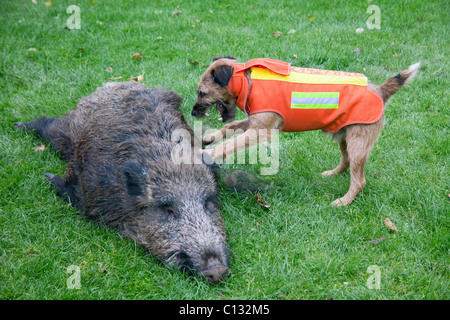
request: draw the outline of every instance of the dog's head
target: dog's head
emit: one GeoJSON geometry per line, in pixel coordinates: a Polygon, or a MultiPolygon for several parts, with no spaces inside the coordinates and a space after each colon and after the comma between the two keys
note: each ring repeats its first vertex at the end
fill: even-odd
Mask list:
{"type": "Polygon", "coordinates": [[[197,99],[191,113],[193,116],[200,117],[204,117],[211,107],[211,106],[215,104],[217,109],[220,113],[223,122],[227,122],[235,118],[236,109],[236,100],[231,93],[228,85],[234,71],[233,65],[237,60],[233,57],[228,56],[226,57],[214,57],[213,62],[202,76],[197,88],[197,99]]]}

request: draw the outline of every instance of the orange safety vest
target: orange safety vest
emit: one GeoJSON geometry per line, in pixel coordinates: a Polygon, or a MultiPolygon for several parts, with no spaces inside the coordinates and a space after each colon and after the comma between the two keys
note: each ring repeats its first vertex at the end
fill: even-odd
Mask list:
{"type": "Polygon", "coordinates": [[[260,58],[251,60],[246,63],[234,63],[234,73],[229,83],[230,91],[236,99],[236,105],[248,115],[263,112],[275,112],[282,116],[284,120],[282,131],[288,131],[295,132],[321,129],[335,133],[345,126],[352,124],[369,124],[377,121],[382,117],[384,104],[380,96],[368,88],[368,81],[364,74],[315,69],[292,67],[289,63],[277,60],[260,58]],[[246,69],[251,69],[251,76],[252,84],[250,94],[248,90],[248,81],[244,74],[246,69]]]}

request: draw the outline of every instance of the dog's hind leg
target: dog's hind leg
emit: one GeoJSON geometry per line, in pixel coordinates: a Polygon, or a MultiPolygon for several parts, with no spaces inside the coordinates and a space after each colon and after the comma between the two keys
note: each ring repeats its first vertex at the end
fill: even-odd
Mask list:
{"type": "Polygon", "coordinates": [[[345,138],[339,142],[339,146],[341,151],[341,161],[337,167],[332,170],[322,172],[322,176],[326,177],[330,177],[336,175],[336,174],[340,174],[344,172],[348,169],[350,165],[349,160],[347,149],[347,144],[345,138]]]}
{"type": "Polygon", "coordinates": [[[347,193],[341,198],[336,200],[331,203],[332,206],[341,206],[350,204],[363,188],[366,184],[366,181],[364,173],[364,168],[371,150],[381,131],[383,126],[384,118],[375,123],[368,125],[352,125],[347,128],[347,134],[345,139],[347,146],[347,151],[351,176],[350,187],[347,193]]]}

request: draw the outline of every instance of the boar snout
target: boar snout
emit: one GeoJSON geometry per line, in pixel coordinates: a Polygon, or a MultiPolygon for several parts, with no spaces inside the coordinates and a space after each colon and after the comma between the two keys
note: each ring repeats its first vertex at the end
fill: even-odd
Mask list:
{"type": "Polygon", "coordinates": [[[216,284],[220,282],[228,275],[229,271],[228,267],[218,265],[219,264],[214,264],[210,264],[208,269],[203,271],[202,272],[202,273],[206,278],[209,282],[216,284]]]}

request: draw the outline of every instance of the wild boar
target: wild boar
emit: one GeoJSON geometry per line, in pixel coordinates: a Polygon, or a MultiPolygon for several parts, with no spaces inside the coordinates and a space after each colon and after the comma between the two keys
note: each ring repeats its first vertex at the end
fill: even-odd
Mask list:
{"type": "MultiPolygon", "coordinates": [[[[219,283],[228,273],[228,251],[226,247],[226,237],[218,206],[218,189],[212,168],[203,162],[175,163],[171,158],[171,152],[181,141],[173,138],[174,131],[181,129],[189,133],[194,140],[194,133],[185,120],[179,108],[182,98],[174,92],[161,89],[152,89],[136,82],[108,83],[80,101],[77,109],[60,118],[40,118],[30,122],[17,122],[16,127],[34,130],[37,135],[46,140],[59,152],[63,160],[69,163],[64,178],[48,173],[44,174],[55,187],[58,195],[69,201],[81,211],[83,216],[89,217],[99,224],[115,229],[134,240],[154,256],[179,269],[205,276],[211,283],[219,283]]],[[[196,157],[196,151],[192,148],[192,157],[196,157]]]]}

